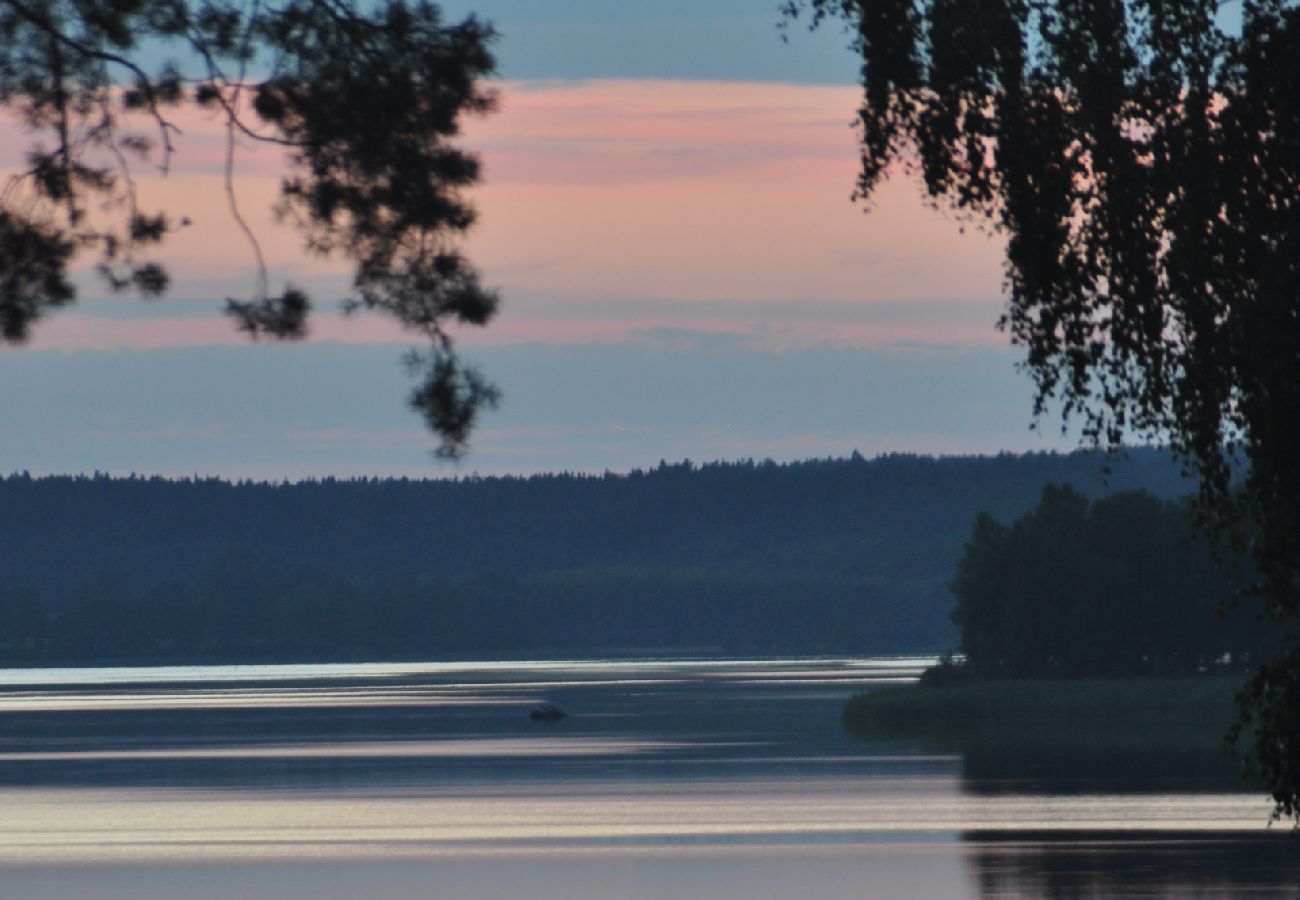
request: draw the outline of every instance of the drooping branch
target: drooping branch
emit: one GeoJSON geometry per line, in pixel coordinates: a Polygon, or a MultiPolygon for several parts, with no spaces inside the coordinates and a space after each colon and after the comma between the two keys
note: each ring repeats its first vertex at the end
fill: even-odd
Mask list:
{"type": "MultiPolygon", "coordinates": [[[[1006,238],[1007,308],[1002,321],[1037,386],[1036,413],[1056,404],[1097,444],[1112,446],[1137,436],[1168,442],[1199,477],[1199,520],[1229,548],[1247,552],[1253,579],[1246,591],[1272,620],[1292,623],[1300,608],[1300,315],[1300,96],[1295,77],[1300,50],[1300,2],[1273,0],[1240,4],[1240,29],[1220,28],[1218,0],[791,0],[786,13],[843,20],[862,63],[860,191],[869,193],[900,157],[915,161],[935,202],[984,215],[1006,238]]],[[[1243,720],[1257,729],[1256,763],[1273,792],[1280,813],[1300,819],[1300,722],[1295,713],[1300,677],[1300,644],[1275,665],[1261,667],[1242,699],[1243,720]]]]}
{"type": "Polygon", "coordinates": [[[130,157],[149,154],[149,145],[118,124],[144,113],[159,131],[160,168],[169,170],[179,130],[165,109],[185,103],[219,110],[226,133],[224,184],[231,218],[248,240],[258,285],[251,298],[226,302],[236,326],[254,336],[302,337],[312,302],[293,284],[273,289],[260,245],[236,199],[238,139],[282,147],[287,157],[279,211],[301,230],[308,253],[345,256],[357,267],[345,308],[383,313],[431,343],[420,405],[449,456],[462,451],[475,411],[496,399],[484,381],[468,377],[456,359],[450,325],[487,323],[498,301],[456,246],[475,219],[461,192],[480,178],[475,157],[454,146],[461,116],[491,111],[494,97],[480,83],[492,71],[491,28],[471,19],[448,26],[431,2],[388,0],[363,5],[349,0],[84,0],[37,5],[28,0],[0,0],[0,104],[20,113],[28,133],[53,137],[53,153],[34,144],[31,169],[6,190],[0,263],[0,311],[4,340],[25,340],[33,322],[76,296],[66,270],[84,248],[99,249],[99,271],[110,288],[158,295],[169,283],[161,262],[140,259],[138,249],[162,243],[172,227],[166,213],[147,214],[139,210],[130,157]],[[136,48],[148,42],[179,48],[196,71],[184,76],[174,63],[150,72],[136,48]],[[52,204],[65,210],[63,226],[47,221],[52,204]],[[31,197],[14,203],[19,183],[29,186],[31,197]],[[84,215],[94,200],[102,214],[84,215]]]}

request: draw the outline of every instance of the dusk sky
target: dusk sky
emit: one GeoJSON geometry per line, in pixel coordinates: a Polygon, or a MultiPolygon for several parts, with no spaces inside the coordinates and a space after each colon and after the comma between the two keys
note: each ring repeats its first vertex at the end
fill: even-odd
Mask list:
{"type": "MultiPolygon", "coordinates": [[[[500,112],[468,123],[464,143],[482,154],[486,182],[472,194],[481,214],[467,251],[504,298],[503,312],[486,330],[461,333],[462,346],[504,390],[503,407],[485,417],[466,460],[454,466],[432,460],[433,441],[404,403],[409,384],[399,359],[411,340],[378,320],[338,318],[330,301],[346,283],[346,268],[302,256],[295,235],[276,231],[267,212],[277,184],[277,153],[242,152],[241,201],[269,254],[274,275],[310,285],[320,299],[310,341],[300,345],[249,345],[220,314],[222,298],[252,290],[252,258],[222,206],[219,135],[199,116],[188,117],[170,178],[145,180],[145,192],[194,222],[165,248],[175,281],[165,301],[108,298],[88,275],[77,306],[42,323],[30,346],[0,354],[1,470],[102,471],[268,478],[366,474],[432,476],[562,470],[620,471],[665,460],[774,459],[896,451],[960,453],[1069,447],[1054,419],[1031,432],[1030,386],[995,323],[1001,307],[1001,243],[926,207],[916,184],[896,177],[865,211],[849,199],[855,176],[856,63],[835,27],[811,34],[796,25],[782,42],[777,0],[627,4],[596,0],[459,0],[443,5],[451,16],[474,12],[499,27],[500,112]]],[[[7,140],[2,163],[15,165],[22,148],[7,140]]]]}

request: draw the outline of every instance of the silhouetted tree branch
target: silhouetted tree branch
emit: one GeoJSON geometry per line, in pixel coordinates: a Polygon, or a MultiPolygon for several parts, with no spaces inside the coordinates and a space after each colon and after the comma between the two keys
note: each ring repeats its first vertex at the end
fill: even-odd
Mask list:
{"type": "Polygon", "coordinates": [[[285,148],[287,161],[277,213],[300,230],[310,253],[343,256],[355,264],[349,310],[372,310],[391,317],[428,342],[429,363],[410,399],[441,439],[440,454],[453,457],[463,450],[479,410],[496,402],[497,391],[456,359],[449,323],[485,325],[498,303],[457,245],[475,218],[462,193],[481,176],[477,158],[453,145],[463,115],[491,112],[496,98],[481,82],[493,70],[492,29],[474,18],[447,25],[433,3],[392,0],[361,4],[348,0],[53,0],[0,0],[0,102],[31,138],[25,170],[13,174],[0,197],[0,336],[9,343],[25,341],[36,321],[76,299],[69,270],[85,252],[98,255],[97,270],[111,289],[157,296],[167,291],[170,277],[155,252],[173,230],[176,212],[139,209],[131,162],[153,160],[166,172],[175,154],[173,110],[188,105],[215,111],[227,131],[226,186],[232,215],[251,242],[259,278],[254,296],[227,300],[227,312],[249,336],[292,339],[304,336],[311,298],[294,284],[271,291],[259,248],[236,203],[235,136],[285,148]],[[151,66],[160,47],[177,58],[151,66]]]}

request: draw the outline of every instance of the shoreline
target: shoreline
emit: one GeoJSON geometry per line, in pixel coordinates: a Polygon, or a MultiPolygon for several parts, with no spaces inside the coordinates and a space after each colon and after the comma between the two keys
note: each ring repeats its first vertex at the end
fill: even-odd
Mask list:
{"type": "Polygon", "coordinates": [[[858,737],[915,737],[967,742],[1018,740],[1043,745],[1223,747],[1225,733],[1236,720],[1235,694],[1245,675],[1202,675],[1152,678],[1002,679],[933,685],[907,685],[882,688],[850,697],[841,710],[844,726],[858,737]]]}

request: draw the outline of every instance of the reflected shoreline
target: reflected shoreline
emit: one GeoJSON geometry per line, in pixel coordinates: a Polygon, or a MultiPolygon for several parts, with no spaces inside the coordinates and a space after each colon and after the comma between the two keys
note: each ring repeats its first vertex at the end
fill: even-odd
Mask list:
{"type": "Polygon", "coordinates": [[[850,694],[915,677],[929,660],[789,660],[630,661],[343,666],[307,678],[301,667],[218,668],[203,671],[11,672],[0,690],[0,805],[0,893],[17,899],[80,896],[206,900],[238,893],[317,900],[346,895],[318,874],[330,866],[339,885],[368,878],[375,898],[427,897],[428,884],[456,872],[456,896],[606,896],[782,898],[812,890],[821,898],[1123,895],[1130,888],[1279,891],[1300,881],[1300,853],[1268,820],[1266,799],[1171,767],[1126,784],[1114,760],[1075,759],[1055,774],[1018,748],[938,748],[917,740],[859,740],[840,727],[839,709],[850,694]],[[559,723],[532,723],[527,712],[543,699],[572,712],[559,723]],[[99,889],[117,877],[120,895],[99,889]]]}

